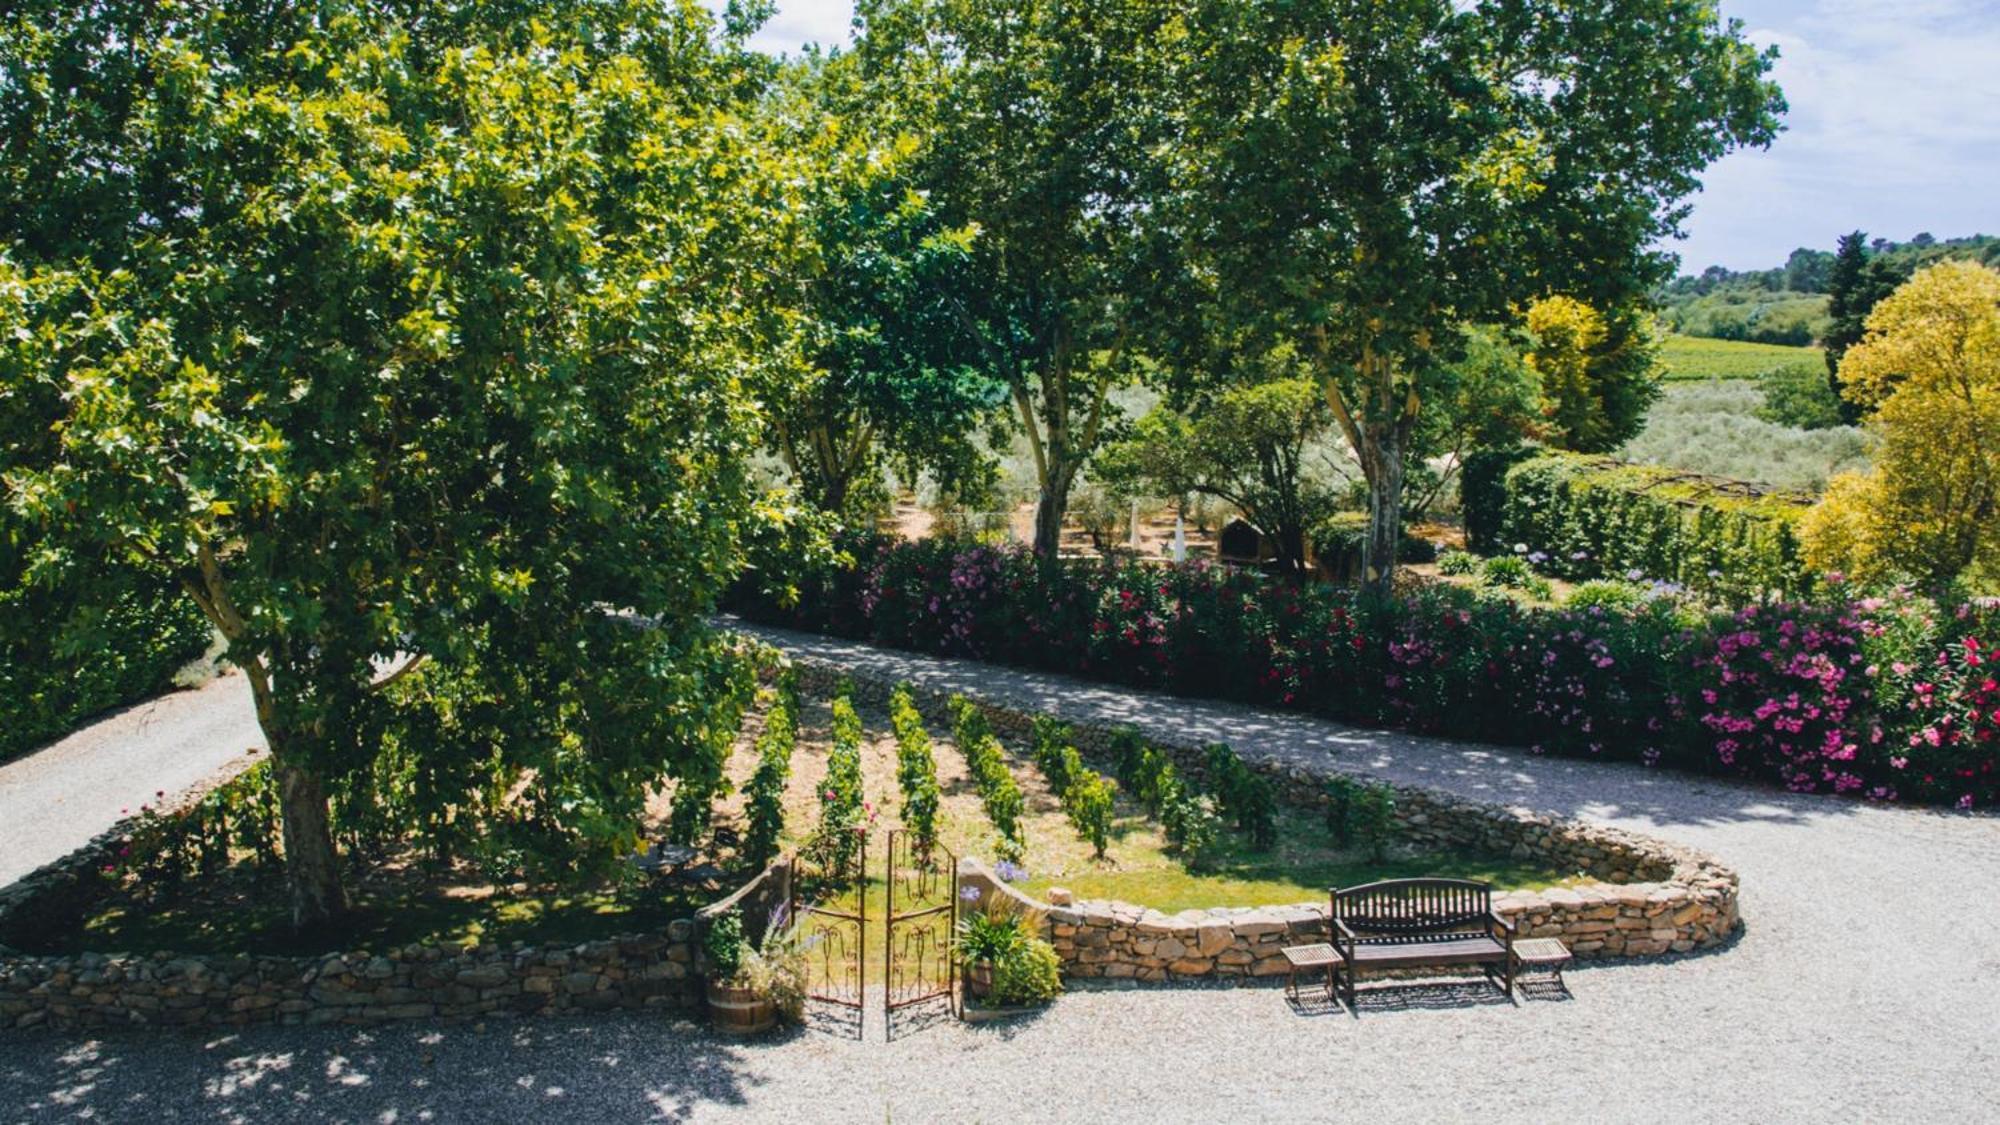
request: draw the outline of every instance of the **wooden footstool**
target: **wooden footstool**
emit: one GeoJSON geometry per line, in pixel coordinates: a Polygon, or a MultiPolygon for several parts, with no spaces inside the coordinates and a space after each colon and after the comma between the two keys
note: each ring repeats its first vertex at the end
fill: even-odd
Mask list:
{"type": "Polygon", "coordinates": [[[1513,953],[1516,963],[1520,968],[1548,972],[1556,984],[1568,991],[1561,974],[1573,959],[1572,953],[1559,938],[1536,938],[1513,942],[1513,953]]]}
{"type": "Polygon", "coordinates": [[[1344,957],[1328,943],[1319,943],[1283,948],[1282,953],[1288,964],[1287,998],[1295,1001],[1299,998],[1298,979],[1301,971],[1314,972],[1324,969],[1328,999],[1337,998],[1336,976],[1345,962],[1344,957]]]}

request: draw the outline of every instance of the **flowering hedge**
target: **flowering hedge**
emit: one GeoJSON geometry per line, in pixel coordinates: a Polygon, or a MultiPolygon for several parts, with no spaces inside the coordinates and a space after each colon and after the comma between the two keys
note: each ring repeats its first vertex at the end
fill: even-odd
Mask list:
{"type": "Polygon", "coordinates": [[[1945,608],[1913,596],[1842,599],[1834,586],[1818,602],[1757,605],[1723,615],[1664,599],[1571,611],[1540,610],[1459,587],[1428,585],[1391,599],[1369,599],[1347,587],[1287,581],[1201,563],[1166,566],[1111,560],[1043,561],[1015,548],[864,539],[845,544],[853,563],[797,575],[798,600],[781,606],[745,585],[730,604],[746,618],[920,651],[1020,665],[1182,693],[1309,710],[1351,722],[1528,746],[1540,752],[1609,757],[1772,781],[1793,789],[1982,806],[2000,798],[2000,725],[1990,655],[2000,640],[2000,613],[1987,604],[1945,608]]]}
{"type": "Polygon", "coordinates": [[[1481,462],[1477,482],[1463,491],[1467,532],[1483,550],[1534,552],[1540,569],[1559,577],[1578,579],[1631,576],[1667,581],[1739,604],[1775,591],[1792,597],[1806,592],[1810,581],[1801,561],[1795,525],[1809,505],[1807,498],[1650,466],[1628,465],[1606,458],[1544,450],[1512,464],[1497,456],[1481,462]],[[1492,471],[1505,468],[1495,481],[1487,479],[1492,471]]]}

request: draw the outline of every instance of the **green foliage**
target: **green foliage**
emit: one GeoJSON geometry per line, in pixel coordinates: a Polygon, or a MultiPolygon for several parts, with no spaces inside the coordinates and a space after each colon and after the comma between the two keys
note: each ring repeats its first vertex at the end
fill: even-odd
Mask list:
{"type": "Polygon", "coordinates": [[[1469,576],[1479,572],[1481,559],[1469,552],[1455,549],[1447,549],[1439,553],[1437,561],[1439,573],[1448,576],[1469,576]]]}
{"type": "Polygon", "coordinates": [[[1211,861],[1220,840],[1223,822],[1213,799],[1196,791],[1177,772],[1161,776],[1158,791],[1158,816],[1168,843],[1190,870],[1201,870],[1211,861]]]}
{"type": "Polygon", "coordinates": [[[962,696],[953,696],[949,702],[954,724],[954,741],[963,755],[988,817],[999,835],[998,858],[1018,863],[1023,857],[1026,842],[1019,821],[1025,799],[1008,766],[999,741],[992,733],[985,717],[976,705],[962,696]]]}
{"type": "MultiPolygon", "coordinates": [[[[1138,421],[1131,438],[1107,447],[1096,462],[1095,473],[1122,483],[1131,491],[1172,498],[1196,494],[1215,497],[1233,506],[1277,543],[1279,564],[1295,571],[1304,568],[1306,534],[1336,506],[1335,479],[1310,456],[1332,428],[1332,413],[1315,381],[1294,376],[1225,385],[1179,411],[1162,404],[1138,421]]],[[[1281,374],[1299,365],[1279,359],[1274,362],[1281,374]]]]}
{"type": "Polygon", "coordinates": [[[989,908],[984,906],[964,912],[958,920],[953,940],[954,951],[963,962],[994,964],[1017,948],[1028,936],[1029,917],[1024,914],[1004,908],[989,908]]]}
{"type": "Polygon", "coordinates": [[[736,976],[742,967],[749,949],[740,911],[730,910],[710,919],[703,937],[703,950],[713,979],[726,981],[736,976]]]}
{"type": "Polygon", "coordinates": [[[87,717],[167,690],[176,671],[204,652],[212,629],[197,607],[178,593],[113,582],[18,585],[6,585],[8,547],[4,541],[5,516],[0,516],[0,761],[66,734],[87,717]]]}
{"type": "Polygon", "coordinates": [[[1092,844],[1095,855],[1101,859],[1105,856],[1114,814],[1115,784],[1084,765],[1074,747],[1065,747],[1063,770],[1067,780],[1061,791],[1061,803],[1072,825],[1081,837],[1092,844]]]}
{"type": "Polygon", "coordinates": [[[1660,317],[1669,330],[1687,337],[1770,346],[1804,347],[1822,338],[1829,326],[1827,297],[1821,293],[1755,288],[1732,288],[1707,293],[1667,297],[1660,317]]]}
{"type": "Polygon", "coordinates": [[[1359,781],[1341,774],[1327,779],[1325,787],[1327,824],[1337,844],[1343,848],[1359,846],[1365,849],[1373,860],[1382,861],[1395,830],[1395,803],[1393,790],[1382,784],[1359,781]]]}
{"type": "Polygon", "coordinates": [[[839,695],[831,703],[831,743],[828,754],[826,775],[820,786],[820,819],[810,851],[824,869],[840,878],[852,872],[864,842],[867,823],[862,766],[862,724],[847,695],[839,695]]]}
{"type": "Polygon", "coordinates": [[[278,871],[280,864],[277,794],[268,762],[259,762],[230,780],[212,789],[192,805],[166,814],[148,804],[141,806],[117,858],[103,872],[113,882],[132,879],[145,888],[178,885],[246,862],[257,873],[278,871]]]}
{"type": "Polygon", "coordinates": [[[1023,1005],[1046,1004],[1061,994],[1060,958],[1050,943],[1029,933],[993,961],[993,982],[990,1000],[999,1005],[1023,1005]]]}
{"type": "Polygon", "coordinates": [[[1501,527],[1506,505],[1506,474],[1517,464],[1536,455],[1541,451],[1530,445],[1492,447],[1476,451],[1467,456],[1461,475],[1461,509],[1468,545],[1474,552],[1493,553],[1507,549],[1501,540],[1501,527]]]}
{"type": "Polygon", "coordinates": [[[1618,614],[1628,613],[1639,607],[1647,599],[1647,591],[1635,583],[1612,579],[1592,579],[1579,584],[1571,591],[1564,603],[1564,608],[1575,611],[1587,611],[1595,607],[1618,614]]]}
{"type": "Polygon", "coordinates": [[[1670,582],[1719,598],[1749,601],[1771,591],[1795,595],[1809,584],[1800,559],[1796,527],[1807,505],[1803,498],[1656,468],[1547,451],[1510,469],[1506,476],[1499,539],[1543,558],[1542,567],[1557,576],[1579,579],[1629,574],[1670,582]]]}
{"type": "Polygon", "coordinates": [[[983,354],[983,368],[1006,381],[1018,424],[1031,446],[1040,494],[1033,545],[1040,554],[1055,555],[1070,492],[1086,461],[1109,432],[1111,388],[1136,376],[1135,322],[1164,312],[1145,299],[1157,270],[1136,230],[1164,113],[1150,97],[1171,4],[1021,4],[1008,0],[876,0],[861,6],[857,52],[871,81],[869,97],[897,105],[899,117],[924,138],[913,176],[946,228],[976,230],[949,295],[959,327],[983,354]]]}
{"type": "Polygon", "coordinates": [[[743,848],[745,860],[753,867],[762,867],[777,856],[784,827],[785,813],[784,801],[797,734],[797,697],[788,671],[772,705],[766,713],[764,729],[756,743],[758,763],[747,787],[747,824],[743,848]]]}
{"type": "Polygon", "coordinates": [[[1764,404],[1757,412],[1757,417],[1775,424],[1805,430],[1823,430],[1847,424],[1842,402],[1831,386],[1823,365],[1815,362],[1799,362],[1769,372],[1762,380],[1764,404]]]}
{"type": "Polygon", "coordinates": [[[767,316],[766,283],[789,243],[791,167],[741,120],[771,68],[692,4],[606,2],[210,5],[31,0],[0,15],[0,135],[21,138],[0,169],[0,465],[10,506],[40,544],[35,568],[97,578],[107,557],[197,601],[248,678],[284,794],[292,898],[300,924],[339,914],[344,904],[325,796],[334,779],[365,778],[389,745],[420,778],[421,823],[479,831],[558,864],[608,864],[632,848],[649,791],[665,780],[711,785],[747,694],[748,678],[707,622],[717,596],[740,567],[739,535],[771,517],[753,470],[758,389],[786,348],[767,316]],[[402,653],[442,674],[376,688],[377,665],[402,653]],[[635,628],[603,607],[624,607],[656,627],[635,628]]]}
{"type": "Polygon", "coordinates": [[[1543,441],[1551,446],[1582,452],[1609,452],[1637,433],[1652,402],[1658,397],[1656,347],[1646,315],[1635,307],[1616,308],[1607,313],[1570,297],[1554,296],[1536,302],[1526,311],[1526,325],[1533,344],[1526,361],[1539,377],[1543,441]]]}
{"type": "Polygon", "coordinates": [[[1665,378],[1668,382],[1743,379],[1760,379],[1772,372],[1808,360],[1815,360],[1819,353],[1812,348],[1740,342],[1670,334],[1662,340],[1659,355],[1665,378]]]}
{"type": "Polygon", "coordinates": [[[1487,584],[1503,588],[1519,588],[1525,586],[1534,575],[1525,559],[1517,555],[1503,555],[1486,558],[1480,568],[1480,576],[1487,584]]]}
{"type": "Polygon", "coordinates": [[[901,814],[902,826],[914,836],[919,854],[927,854],[937,842],[937,820],[940,804],[940,793],[931,741],[915,704],[909,684],[899,684],[891,694],[889,707],[891,723],[898,745],[898,784],[903,796],[901,814]]]}
{"type": "MultiPolygon", "coordinates": [[[[1321,567],[1338,579],[1359,574],[1370,527],[1365,512],[1336,512],[1312,528],[1313,552],[1321,567]]],[[[1398,562],[1415,563],[1429,562],[1437,557],[1437,549],[1431,542],[1415,535],[1406,528],[1399,533],[1397,555],[1398,562]]]]}
{"type": "Polygon", "coordinates": [[[1768,142],[1783,100],[1765,76],[1774,59],[1698,0],[1655,0],[1623,5],[1617,20],[1582,19],[1554,0],[1464,7],[1437,0],[1358,5],[1342,0],[1206,0],[1187,7],[1167,83],[1155,94],[1184,125],[1168,153],[1176,192],[1146,214],[1171,231],[1190,263],[1182,271],[1215,307],[1209,315],[1178,318],[1222,347],[1291,344],[1332,403],[1372,494],[1366,577],[1378,593],[1390,586],[1407,458],[1416,447],[1421,412],[1463,344],[1460,325],[1501,322],[1512,308],[1559,292],[1605,309],[1632,307],[1661,280],[1667,259],[1644,248],[1672,231],[1700,170],[1732,148],[1768,142]],[[1644,105],[1645,129],[1632,128],[1636,105],[1644,105]]]}
{"type": "Polygon", "coordinates": [[[1068,785],[1070,777],[1068,769],[1070,757],[1066,752],[1071,748],[1073,733],[1069,725],[1049,715],[1039,714],[1033,719],[1031,758],[1047,779],[1052,791],[1061,794],[1068,785]]]}
{"type": "Polygon", "coordinates": [[[1646,428],[1619,453],[1623,460],[1750,482],[1760,486],[1818,492],[1838,472],[1866,468],[1870,461],[1870,441],[1862,431],[1849,425],[1811,431],[1778,424],[1759,416],[1767,398],[1758,384],[1739,381],[1670,384],[1649,415],[1646,428]]]}
{"type": "Polygon", "coordinates": [[[1234,820],[1239,831],[1244,832],[1255,849],[1264,851],[1276,843],[1276,796],[1270,780],[1248,766],[1234,750],[1224,743],[1211,743],[1204,749],[1204,758],[1210,786],[1217,800],[1221,814],[1234,820]]]}

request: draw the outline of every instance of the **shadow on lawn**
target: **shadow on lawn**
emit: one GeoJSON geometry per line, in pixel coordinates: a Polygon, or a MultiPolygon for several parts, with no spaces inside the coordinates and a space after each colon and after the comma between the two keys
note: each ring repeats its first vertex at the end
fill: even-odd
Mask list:
{"type": "Polygon", "coordinates": [[[745,1107],[760,1080],[745,1073],[750,1055],[761,1043],[721,1041],[688,1020],[631,1015],[586,1020],[374,1028],[258,1027],[230,1033],[170,1032],[156,1029],[0,1037],[0,1104],[33,1118],[279,1120],[683,1120],[704,1109],[745,1107]]]}

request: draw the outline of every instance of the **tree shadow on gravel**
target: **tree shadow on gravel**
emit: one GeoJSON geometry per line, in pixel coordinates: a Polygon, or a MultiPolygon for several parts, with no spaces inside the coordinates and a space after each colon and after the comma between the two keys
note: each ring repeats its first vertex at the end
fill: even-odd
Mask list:
{"type": "Polygon", "coordinates": [[[28,1033],[0,1039],[0,1105],[31,1118],[121,1121],[189,1118],[245,1121],[396,1120],[684,1120],[703,1108],[745,1108],[759,1080],[745,1073],[758,1042],[724,1042],[689,1020],[631,1015],[588,1020],[372,1028],[258,1027],[229,1032],[126,1029],[82,1033],[28,1033]]]}

